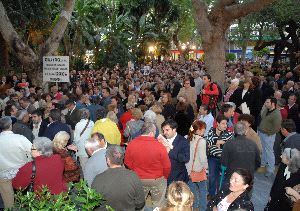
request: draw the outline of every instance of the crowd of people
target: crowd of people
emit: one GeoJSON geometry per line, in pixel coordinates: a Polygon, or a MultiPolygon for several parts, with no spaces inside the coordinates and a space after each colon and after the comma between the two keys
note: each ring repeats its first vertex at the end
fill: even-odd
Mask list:
{"type": "Polygon", "coordinates": [[[87,182],[88,186],[101,193],[106,201],[99,209],[104,209],[107,204],[117,211],[140,210],[150,207],[156,210],[210,210],[214,211],[237,210],[255,210],[251,200],[254,174],[259,169],[263,171],[266,178],[274,181],[265,209],[270,211],[300,209],[300,115],[299,111],[300,95],[299,72],[288,71],[285,66],[273,69],[264,64],[260,65],[263,75],[253,71],[258,65],[250,62],[226,63],[226,78],[223,83],[218,83],[206,72],[205,63],[198,61],[173,61],[156,63],[152,67],[142,68],[121,68],[117,65],[112,69],[72,71],[70,75],[70,83],[52,84],[47,89],[35,86],[25,73],[18,75],[12,71],[7,75],[2,77],[0,88],[0,108],[2,115],[0,122],[0,194],[6,209],[14,206],[14,191],[32,186],[34,191],[38,192],[42,186],[47,186],[52,195],[67,192],[67,182],[77,182],[82,178],[87,182]]]}

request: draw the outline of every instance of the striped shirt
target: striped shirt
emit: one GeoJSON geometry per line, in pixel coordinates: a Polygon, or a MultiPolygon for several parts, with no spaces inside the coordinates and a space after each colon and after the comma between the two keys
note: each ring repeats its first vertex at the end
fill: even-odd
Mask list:
{"type": "Polygon", "coordinates": [[[223,145],[222,144],[220,148],[219,149],[216,145],[217,141],[220,140],[227,142],[229,140],[233,138],[233,133],[226,130],[221,132],[220,136],[218,136],[216,132],[216,128],[211,128],[206,138],[207,142],[207,152],[208,156],[220,158],[221,157],[223,145]]]}

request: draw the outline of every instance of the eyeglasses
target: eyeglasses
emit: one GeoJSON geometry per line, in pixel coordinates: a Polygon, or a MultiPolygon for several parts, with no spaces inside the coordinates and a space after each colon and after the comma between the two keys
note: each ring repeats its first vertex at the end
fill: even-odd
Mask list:
{"type": "Polygon", "coordinates": [[[38,149],[35,148],[31,148],[31,151],[36,150],[38,149]]]}

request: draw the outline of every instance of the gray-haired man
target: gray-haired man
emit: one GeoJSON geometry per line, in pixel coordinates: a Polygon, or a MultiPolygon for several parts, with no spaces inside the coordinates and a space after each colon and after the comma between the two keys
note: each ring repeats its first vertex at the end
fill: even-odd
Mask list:
{"type": "Polygon", "coordinates": [[[260,165],[261,161],[260,152],[256,144],[245,136],[246,131],[246,127],[243,122],[237,122],[234,127],[235,137],[225,143],[223,148],[221,160],[221,164],[227,168],[226,173],[228,180],[235,169],[240,168],[246,169],[250,171],[253,176],[255,171],[260,165]]]}
{"type": "Polygon", "coordinates": [[[102,133],[93,133],[91,139],[87,140],[85,146],[87,153],[91,156],[87,161],[83,170],[84,178],[87,182],[90,187],[93,181],[96,176],[97,175],[104,172],[108,167],[107,166],[105,155],[106,153],[107,143],[102,133]]]}
{"type": "MultiPolygon", "coordinates": [[[[124,151],[119,145],[110,145],[107,149],[106,154],[106,158],[107,164],[109,168],[104,172],[96,176],[92,184],[92,188],[96,189],[97,192],[101,193],[106,200],[108,205],[109,205],[117,211],[141,210],[145,204],[145,200],[144,193],[141,181],[135,173],[123,167],[124,151]]],[[[104,207],[107,204],[103,204],[104,207]]]]}

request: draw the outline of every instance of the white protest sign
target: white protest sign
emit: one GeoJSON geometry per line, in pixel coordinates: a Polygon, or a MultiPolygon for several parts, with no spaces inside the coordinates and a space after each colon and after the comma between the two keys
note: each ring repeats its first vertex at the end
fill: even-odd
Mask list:
{"type": "Polygon", "coordinates": [[[43,82],[69,82],[69,56],[44,56],[43,59],[43,82]]]}

